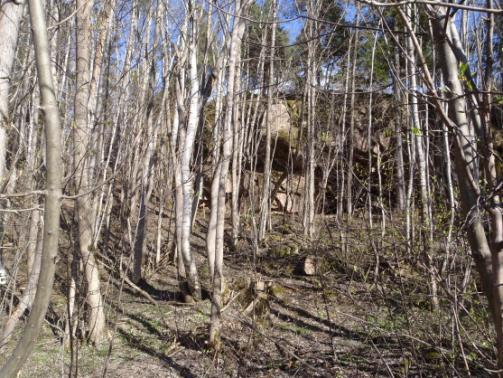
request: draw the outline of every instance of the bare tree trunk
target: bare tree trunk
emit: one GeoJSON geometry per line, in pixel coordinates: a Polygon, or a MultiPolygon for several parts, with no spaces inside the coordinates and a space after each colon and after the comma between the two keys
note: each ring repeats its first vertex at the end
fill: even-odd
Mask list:
{"type": "Polygon", "coordinates": [[[368,205],[369,227],[371,231],[373,227],[372,200],[372,124],[373,120],[372,115],[372,105],[373,95],[372,97],[374,74],[374,67],[375,53],[377,42],[377,36],[378,35],[374,34],[374,38],[371,55],[371,68],[370,72],[369,95],[368,114],[367,135],[368,161],[368,176],[367,197],[368,205]]]}
{"type": "Polygon", "coordinates": [[[77,195],[77,211],[79,234],[79,248],[84,268],[87,286],[86,295],[89,308],[89,314],[88,323],[89,333],[88,337],[90,342],[95,344],[101,342],[105,335],[105,319],[98,267],[92,248],[93,238],[93,227],[91,195],[86,193],[91,187],[89,160],[89,154],[90,130],[88,121],[89,113],[88,109],[90,82],[89,68],[90,52],[90,29],[92,4],[85,0],[78,0],[76,4],[77,14],[77,43],[76,62],[77,72],[75,102],[74,155],[77,195]]]}
{"type": "Polygon", "coordinates": [[[4,184],[6,178],[7,130],[7,125],[10,120],[8,107],[9,101],[9,92],[11,80],[11,71],[15,59],[15,55],[18,38],[19,26],[23,15],[24,3],[12,2],[1,3],[0,12],[0,46],[0,185],[4,184]]]}
{"type": "MultiPolygon", "coordinates": [[[[501,190],[496,189],[501,186],[501,179],[497,174],[494,140],[492,136],[492,131],[491,127],[493,123],[491,110],[493,85],[494,81],[493,75],[494,53],[494,29],[495,25],[494,14],[489,13],[487,17],[486,56],[486,65],[484,82],[485,88],[485,92],[483,104],[483,119],[485,123],[479,132],[479,138],[486,142],[488,152],[483,156],[483,163],[485,175],[492,193],[488,211],[490,215],[491,222],[490,243],[494,276],[494,284],[496,301],[495,305],[494,316],[497,320],[495,322],[497,336],[497,340],[496,344],[498,352],[498,368],[503,369],[503,210],[501,204],[501,190]]],[[[489,9],[493,9],[493,0],[487,0],[486,4],[489,9]]],[[[451,24],[451,29],[455,30],[455,25],[451,24]]],[[[475,113],[476,108],[472,109],[475,113]]]]}
{"type": "Polygon", "coordinates": [[[181,245],[179,251],[182,255],[187,273],[187,281],[190,293],[197,299],[201,299],[201,290],[195,260],[192,255],[191,247],[192,223],[192,210],[194,191],[194,178],[191,168],[191,164],[193,159],[194,145],[197,130],[199,122],[199,80],[197,66],[197,51],[196,44],[198,31],[197,28],[197,12],[195,8],[195,3],[189,1],[190,21],[190,30],[188,50],[188,54],[189,104],[186,129],[181,134],[183,145],[181,161],[181,172],[183,199],[183,203],[181,227],[181,245]]]}
{"type": "MultiPolygon", "coordinates": [[[[89,102],[88,106],[89,112],[89,126],[92,131],[90,139],[95,147],[94,152],[91,156],[90,170],[89,174],[93,182],[97,182],[100,175],[100,168],[105,170],[107,166],[101,166],[105,152],[105,129],[104,122],[98,122],[100,118],[98,114],[103,107],[100,100],[100,89],[107,80],[104,76],[102,79],[103,63],[106,51],[107,40],[109,37],[113,22],[114,9],[116,0],[110,0],[105,3],[97,19],[98,35],[95,44],[95,51],[91,74],[89,93],[89,102]]],[[[93,227],[94,235],[93,246],[97,245],[98,237],[98,227],[96,224],[101,218],[99,212],[102,209],[103,191],[101,193],[93,194],[92,208],[92,218],[94,221],[93,227]]],[[[109,75],[109,71],[104,73],[109,75]]]]}
{"type": "MultiPolygon", "coordinates": [[[[16,55],[16,49],[18,42],[18,35],[24,9],[24,2],[13,2],[1,2],[0,7],[0,107],[0,191],[4,191],[9,183],[8,176],[9,174],[7,164],[8,134],[7,136],[8,123],[12,122],[9,113],[9,93],[12,79],[11,74],[16,55]]],[[[7,221],[7,215],[0,212],[0,240],[2,240],[4,232],[4,225],[7,221]]],[[[0,248],[0,268],[3,276],[7,277],[6,271],[2,264],[2,256],[3,250],[0,248]]],[[[0,202],[0,209],[4,208],[6,200],[2,199],[0,202]]]]}
{"type": "MultiPolygon", "coordinates": [[[[243,150],[244,128],[242,124],[244,120],[242,117],[240,119],[239,109],[244,109],[244,105],[238,100],[233,113],[233,141],[232,164],[232,226],[233,246],[236,248],[240,230],[240,202],[239,202],[241,183],[241,167],[243,150]]],[[[238,56],[236,62],[236,75],[237,79],[235,85],[235,92],[238,99],[244,99],[245,94],[240,95],[241,85],[240,86],[241,69],[240,56],[238,56]]]]}
{"type": "MultiPolygon", "coordinates": [[[[455,218],[455,207],[456,209],[452,175],[452,165],[450,148],[449,141],[449,135],[447,127],[443,121],[442,123],[443,145],[444,158],[446,163],[445,168],[445,174],[447,183],[447,190],[449,202],[449,222],[448,229],[446,237],[446,255],[445,264],[449,263],[450,257],[450,252],[451,242],[455,218]]],[[[443,96],[446,94],[441,92],[443,96]]],[[[442,81],[442,88],[443,86],[443,79],[442,81]]]]}
{"type": "MultiPolygon", "coordinates": [[[[315,170],[316,166],[315,157],[315,139],[316,137],[315,130],[316,104],[315,93],[317,68],[315,58],[317,47],[317,42],[314,37],[317,32],[314,21],[308,19],[306,40],[308,40],[307,75],[306,79],[307,93],[307,138],[306,153],[305,176],[305,187],[303,213],[303,221],[304,233],[311,238],[314,236],[315,230],[314,217],[315,219],[315,170]]],[[[309,1],[307,7],[308,14],[312,18],[318,17],[318,8],[315,2],[309,1]]]]}
{"type": "MultiPolygon", "coordinates": [[[[424,142],[425,134],[422,129],[419,118],[418,97],[419,88],[417,81],[417,72],[416,55],[413,43],[410,38],[407,41],[409,53],[411,75],[410,79],[411,87],[410,89],[412,125],[412,137],[414,141],[416,155],[419,175],[419,184],[421,199],[421,213],[423,244],[423,253],[427,270],[430,277],[431,303],[434,310],[439,308],[436,277],[430,252],[430,247],[429,230],[431,226],[431,220],[429,208],[429,195],[427,187],[427,172],[424,142]]],[[[413,12],[410,5],[407,9],[407,16],[413,21],[413,12]]]]}
{"type": "MultiPolygon", "coordinates": [[[[410,108],[408,105],[405,109],[404,119],[406,120],[406,126],[407,133],[405,142],[407,149],[409,172],[407,187],[405,208],[406,228],[406,241],[407,245],[406,249],[409,256],[412,252],[413,237],[412,216],[411,217],[412,210],[413,192],[415,164],[415,146],[412,142],[413,134],[410,126],[411,124],[410,108]]],[[[404,97],[405,104],[409,104],[410,100],[409,91],[406,91],[404,97]]],[[[405,76],[410,77],[409,64],[405,64],[405,76]]]]}
{"type": "MultiPolygon", "coordinates": [[[[157,123],[154,119],[153,111],[154,105],[154,91],[156,71],[155,66],[155,53],[158,42],[157,24],[155,25],[153,43],[154,53],[149,53],[150,47],[147,42],[146,48],[147,54],[150,54],[150,59],[146,64],[148,71],[144,73],[145,77],[144,86],[144,100],[142,105],[144,109],[144,115],[141,122],[147,125],[146,132],[139,131],[146,143],[145,150],[143,153],[143,160],[140,169],[140,206],[135,236],[134,251],[133,282],[138,284],[142,277],[142,268],[143,256],[146,240],[146,232],[150,215],[147,207],[152,191],[150,183],[151,173],[153,166],[153,158],[157,136],[157,123]]],[[[152,18],[150,15],[147,30],[151,29],[152,18]]],[[[156,20],[159,16],[159,12],[162,7],[157,5],[156,20]]]]}
{"type": "MultiPolygon", "coordinates": [[[[177,72],[176,77],[176,90],[177,104],[174,109],[171,133],[171,149],[170,147],[173,173],[173,179],[175,187],[174,193],[175,213],[175,222],[176,244],[175,257],[177,264],[178,281],[182,294],[184,294],[186,282],[186,273],[183,258],[181,253],[182,237],[183,202],[182,181],[180,163],[177,147],[177,143],[180,126],[180,113],[182,113],[182,109],[180,105],[180,99],[184,94],[184,73],[177,72]]],[[[187,291],[186,295],[191,295],[187,291]]]]}
{"type": "Polygon", "coordinates": [[[352,59],[351,86],[350,107],[351,111],[350,120],[349,134],[348,157],[346,176],[346,209],[348,218],[351,218],[353,211],[353,200],[352,196],[353,184],[353,162],[354,148],[353,143],[355,123],[355,97],[356,63],[359,43],[359,29],[358,29],[360,17],[360,11],[359,6],[357,6],[355,23],[357,28],[353,33],[353,54],[352,59]]]}
{"type": "Polygon", "coordinates": [[[0,376],[9,378],[15,377],[33,349],[44,319],[52,291],[55,269],[56,257],[58,249],[61,189],[63,168],[61,157],[61,134],[59,116],[52,76],[46,25],[45,14],[40,1],[36,0],[30,0],[29,5],[31,25],[32,29],[42,106],[44,110],[45,120],[46,155],[47,178],[45,202],[43,242],[40,273],[38,281],[38,288],[27,324],[12,354],[0,371],[0,376]]]}
{"type": "MultiPolygon", "coordinates": [[[[222,113],[223,89],[223,80],[226,57],[222,54],[217,63],[217,87],[216,94],[215,123],[213,133],[213,138],[214,146],[212,160],[214,168],[213,177],[210,189],[210,208],[211,208],[206,239],[206,246],[208,259],[210,279],[213,283],[215,266],[217,227],[218,215],[218,206],[219,196],[220,158],[220,149],[222,129],[222,113]]],[[[224,41],[223,45],[224,49],[228,41],[224,41]]],[[[228,38],[226,34],[224,38],[228,38]]]]}
{"type": "MultiPolygon", "coordinates": [[[[348,44],[348,48],[345,71],[344,88],[344,93],[342,114],[341,129],[339,139],[340,150],[339,154],[340,166],[342,168],[344,167],[344,159],[343,159],[345,151],[347,114],[347,100],[348,96],[349,84],[350,79],[349,76],[352,54],[352,47],[353,45],[352,40],[353,36],[349,40],[348,44]]],[[[338,189],[337,212],[338,217],[342,216],[344,207],[345,189],[345,174],[343,169],[339,169],[340,173],[338,173],[339,177],[338,189]]]]}
{"type": "Polygon", "coordinates": [[[271,5],[272,9],[271,38],[269,68],[269,82],[267,104],[265,116],[265,124],[266,128],[265,139],[265,150],[263,176],[263,181],[262,196],[260,208],[259,235],[259,241],[263,240],[268,224],[270,208],[271,172],[272,167],[271,158],[271,111],[273,98],[274,72],[274,65],[275,45],[276,33],[277,1],[273,0],[271,5]]]}
{"type": "MultiPolygon", "coordinates": [[[[28,283],[15,309],[10,315],[3,325],[2,335],[0,337],[0,348],[8,341],[14,329],[20,318],[24,315],[25,311],[31,309],[35,297],[36,289],[40,267],[40,259],[42,244],[42,233],[39,229],[40,222],[40,212],[37,210],[28,214],[29,227],[21,233],[19,240],[26,240],[26,247],[22,247],[26,250],[27,262],[27,271],[28,283]]],[[[20,177],[24,178],[20,184],[35,191],[37,185],[36,178],[32,173],[36,171],[37,167],[39,154],[36,148],[39,140],[39,136],[36,127],[40,121],[39,115],[40,103],[39,91],[36,88],[31,94],[31,103],[28,107],[27,111],[30,119],[29,123],[25,127],[29,130],[23,131],[23,126],[17,126],[21,131],[19,136],[20,142],[25,140],[27,145],[25,154],[25,171],[29,173],[20,177]]],[[[27,204],[32,207],[38,207],[39,203],[38,196],[33,198],[27,199],[27,204]]]]}
{"type": "MultiPolygon", "coordinates": [[[[482,222],[482,216],[479,201],[481,191],[478,180],[478,168],[477,161],[478,155],[475,131],[472,123],[468,122],[466,98],[460,78],[459,62],[456,56],[452,32],[455,27],[449,18],[447,28],[445,28],[443,19],[433,18],[434,31],[438,39],[436,40],[445,81],[449,89],[448,94],[450,116],[454,124],[448,125],[454,127],[456,132],[455,141],[455,167],[459,183],[462,209],[466,217],[465,221],[468,237],[477,269],[481,278],[484,292],[489,302],[496,332],[496,340],[498,367],[503,369],[503,268],[501,235],[502,231],[501,218],[501,209],[490,207],[490,213],[492,220],[492,240],[490,241],[482,222]]],[[[443,15],[443,11],[437,10],[434,12],[443,15]]],[[[477,108],[471,108],[471,112],[477,112],[477,108]]],[[[488,155],[492,155],[492,151],[487,151],[488,155]]]]}
{"type": "Polygon", "coordinates": [[[401,106],[402,104],[402,98],[399,81],[401,72],[400,67],[400,58],[398,48],[395,48],[395,56],[394,89],[395,96],[398,107],[396,114],[395,127],[396,155],[396,179],[397,201],[397,205],[398,209],[403,211],[405,208],[405,198],[406,194],[405,185],[405,172],[404,168],[403,145],[402,130],[403,114],[401,106]]]}
{"type": "Polygon", "coordinates": [[[226,106],[223,127],[222,153],[218,165],[212,184],[212,195],[217,195],[217,200],[211,203],[216,203],[216,207],[212,207],[211,211],[216,213],[216,219],[215,248],[214,246],[215,256],[213,274],[213,292],[211,312],[211,324],[209,338],[209,342],[217,351],[221,345],[221,311],[223,303],[222,295],[224,286],[223,265],[224,239],[224,231],[226,207],[225,187],[230,161],[232,157],[233,131],[232,125],[233,117],[233,111],[236,111],[234,99],[236,84],[236,71],[239,60],[239,55],[241,51],[241,42],[245,29],[245,25],[241,16],[244,12],[248,4],[247,0],[243,3],[239,0],[235,1],[235,8],[234,27],[232,31],[229,49],[229,68],[227,86],[226,106]]]}
{"type": "Polygon", "coordinates": [[[28,239],[27,252],[28,258],[32,261],[28,261],[28,268],[29,276],[27,285],[20,300],[18,305],[5,324],[0,337],[0,348],[9,340],[14,329],[20,318],[22,317],[26,310],[30,310],[32,306],[35,297],[40,270],[42,247],[42,234],[39,228],[40,215],[38,211],[34,211],[31,218],[28,239]]]}

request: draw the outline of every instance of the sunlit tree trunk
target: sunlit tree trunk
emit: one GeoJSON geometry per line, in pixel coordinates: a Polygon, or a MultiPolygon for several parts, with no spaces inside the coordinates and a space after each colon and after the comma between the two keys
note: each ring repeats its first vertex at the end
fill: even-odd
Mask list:
{"type": "Polygon", "coordinates": [[[16,48],[18,41],[18,35],[20,23],[23,15],[24,6],[24,2],[17,2],[12,1],[8,2],[2,2],[0,9],[0,108],[0,185],[3,185],[6,178],[7,136],[7,125],[10,120],[8,107],[9,103],[9,92],[11,81],[11,72],[15,58],[16,48]]]}
{"type": "Polygon", "coordinates": [[[265,125],[266,129],[265,136],[265,150],[263,174],[263,180],[262,195],[260,209],[259,232],[258,237],[260,241],[264,238],[269,220],[270,212],[271,169],[272,171],[271,152],[271,111],[273,99],[274,83],[275,78],[274,73],[274,65],[275,47],[276,33],[277,1],[273,0],[271,5],[272,9],[271,37],[270,48],[269,71],[269,82],[267,102],[267,106],[265,112],[265,125]]]}
{"type": "Polygon", "coordinates": [[[91,195],[87,193],[92,187],[89,160],[90,134],[88,105],[90,84],[89,66],[90,52],[90,32],[92,4],[85,0],[78,0],[76,4],[77,14],[77,43],[76,60],[77,76],[76,81],[74,143],[75,185],[77,189],[77,214],[79,233],[79,250],[82,258],[87,286],[86,291],[86,297],[89,308],[88,328],[89,332],[88,337],[90,342],[95,343],[101,342],[105,335],[105,317],[101,292],[98,266],[92,249],[93,233],[92,205],[90,201],[91,195]]]}
{"type": "MultiPolygon", "coordinates": [[[[139,210],[135,236],[134,251],[133,282],[138,283],[142,278],[142,269],[143,257],[146,240],[146,233],[149,221],[149,212],[147,206],[152,192],[151,181],[153,166],[153,158],[158,128],[157,127],[157,122],[154,118],[154,91],[156,71],[155,62],[158,40],[157,25],[155,25],[153,42],[154,48],[154,52],[148,53],[152,48],[148,42],[145,48],[149,59],[146,63],[146,68],[144,85],[142,106],[143,110],[140,122],[146,126],[146,130],[140,130],[140,136],[145,142],[145,148],[141,155],[143,155],[141,165],[139,169],[140,174],[139,185],[139,210]]],[[[153,17],[151,17],[149,11],[149,18],[147,30],[150,32],[153,22],[153,17]]],[[[161,15],[157,12],[156,19],[161,15]]],[[[162,8],[158,5],[157,11],[162,8]]]]}
{"type": "Polygon", "coordinates": [[[396,151],[395,155],[396,167],[396,179],[397,205],[398,209],[403,211],[405,208],[405,197],[406,193],[405,186],[405,172],[404,167],[403,144],[403,139],[402,135],[403,131],[403,112],[401,107],[402,105],[402,96],[399,82],[401,73],[400,64],[400,57],[398,48],[396,48],[394,56],[395,66],[393,86],[394,90],[395,100],[397,104],[397,109],[395,121],[395,127],[394,131],[395,133],[396,151]]]}
{"type": "Polygon", "coordinates": [[[194,2],[189,2],[189,11],[191,12],[189,25],[188,62],[188,88],[189,104],[186,129],[181,129],[180,137],[183,143],[183,147],[181,151],[181,161],[180,165],[183,197],[181,241],[180,251],[183,258],[187,275],[189,289],[190,293],[197,298],[201,298],[201,290],[195,260],[192,255],[191,245],[192,223],[192,208],[194,192],[194,179],[191,164],[193,160],[194,144],[199,121],[199,101],[200,97],[199,80],[197,64],[197,51],[196,44],[198,33],[197,23],[198,17],[194,2]]]}
{"type": "Polygon", "coordinates": [[[31,25],[33,36],[42,107],[44,111],[45,125],[47,179],[45,201],[43,240],[40,271],[38,282],[38,288],[29,318],[21,336],[10,357],[0,371],[0,376],[10,378],[16,376],[32,350],[44,320],[52,291],[58,248],[62,175],[63,169],[61,157],[61,133],[59,116],[52,76],[45,13],[40,0],[30,0],[29,5],[31,25]]]}
{"type": "MultiPolygon", "coordinates": [[[[224,89],[223,84],[224,69],[227,59],[223,53],[217,61],[217,69],[215,73],[217,77],[216,99],[215,110],[215,120],[212,139],[214,143],[212,154],[213,177],[210,188],[210,215],[208,223],[208,230],[206,236],[206,247],[209,267],[210,279],[213,282],[215,270],[216,244],[217,231],[219,192],[220,162],[220,151],[222,128],[223,123],[222,116],[222,103],[224,98],[223,93],[224,89]]],[[[224,34],[223,48],[228,48],[228,34],[224,34]]]]}
{"type": "MultiPolygon", "coordinates": [[[[309,42],[307,48],[307,75],[306,79],[307,93],[307,134],[305,174],[305,187],[303,213],[303,221],[304,233],[311,238],[314,236],[315,230],[314,217],[315,219],[315,170],[316,166],[315,155],[315,144],[316,140],[315,128],[316,106],[316,95],[315,90],[317,82],[316,77],[317,73],[316,58],[317,42],[315,38],[316,28],[314,21],[308,19],[307,23],[306,38],[309,42]]],[[[317,7],[315,2],[309,1],[307,7],[308,15],[312,18],[317,17],[317,7]]]]}
{"type": "Polygon", "coordinates": [[[35,297],[40,270],[42,247],[42,236],[41,229],[39,232],[40,216],[39,211],[34,211],[30,221],[30,225],[27,243],[28,267],[28,274],[29,274],[27,286],[24,290],[22,295],[16,308],[6,321],[0,337],[0,348],[9,340],[16,325],[24,314],[26,310],[31,310],[32,305],[35,297]]]}
{"type": "MultiPolygon", "coordinates": [[[[429,230],[432,222],[429,209],[429,195],[427,187],[427,173],[424,140],[426,136],[421,125],[419,115],[418,99],[419,87],[417,81],[417,71],[416,54],[414,46],[410,38],[407,42],[410,66],[410,92],[411,104],[412,136],[415,148],[417,168],[419,175],[419,185],[421,200],[421,217],[422,225],[423,253],[426,265],[430,278],[430,285],[432,306],[436,311],[439,305],[438,301],[437,284],[430,249],[430,245],[429,230]]],[[[413,21],[413,13],[411,7],[407,7],[407,16],[413,21]]]]}
{"type": "Polygon", "coordinates": [[[356,15],[356,19],[355,23],[357,28],[353,31],[353,45],[352,52],[353,52],[351,68],[351,82],[350,89],[351,93],[350,98],[350,122],[348,140],[348,150],[346,178],[346,210],[349,218],[351,218],[353,211],[353,199],[352,195],[353,187],[353,169],[354,149],[353,138],[354,140],[355,118],[355,95],[356,87],[355,83],[356,79],[356,71],[357,59],[359,44],[359,29],[358,29],[360,18],[360,10],[357,6],[356,15]]]}
{"type": "MultiPolygon", "coordinates": [[[[446,26],[443,18],[446,12],[442,9],[430,8],[434,16],[432,19],[441,66],[445,82],[448,88],[447,94],[449,102],[449,119],[442,112],[442,108],[437,105],[437,109],[442,115],[444,120],[455,133],[455,167],[458,178],[462,210],[466,218],[465,222],[469,241],[477,270],[481,278],[483,290],[488,300],[496,332],[496,343],[498,367],[503,369],[503,263],[502,236],[503,230],[501,209],[493,205],[499,199],[496,192],[491,194],[491,190],[496,191],[496,171],[490,168],[487,180],[488,184],[485,190],[489,190],[492,200],[488,210],[492,224],[489,232],[484,228],[482,211],[479,200],[482,190],[479,183],[480,175],[478,161],[481,157],[484,168],[491,165],[492,150],[485,151],[485,154],[480,154],[477,147],[477,138],[484,138],[484,135],[476,135],[473,122],[469,122],[469,112],[479,116],[477,107],[467,107],[467,102],[461,79],[468,81],[470,76],[469,66],[460,73],[460,60],[466,59],[460,46],[457,42],[457,29],[450,18],[446,26]]],[[[417,41],[415,49],[420,50],[417,41]]]]}
{"type": "Polygon", "coordinates": [[[241,169],[242,161],[244,136],[243,117],[241,117],[240,110],[244,108],[244,104],[240,101],[244,98],[244,94],[240,94],[241,88],[240,82],[241,70],[240,56],[238,54],[236,61],[236,74],[235,91],[238,101],[236,102],[233,114],[233,141],[232,164],[232,226],[233,246],[236,247],[240,231],[240,205],[239,201],[241,184],[241,169]]]}
{"type": "Polygon", "coordinates": [[[245,25],[241,16],[244,12],[248,3],[247,0],[242,4],[240,0],[236,0],[234,10],[235,14],[229,49],[229,56],[226,104],[222,134],[222,151],[215,174],[212,185],[212,196],[217,195],[217,201],[212,200],[212,204],[216,202],[216,207],[212,207],[211,212],[216,212],[215,255],[213,274],[213,292],[211,312],[211,323],[209,339],[210,344],[216,349],[219,349],[221,345],[221,313],[223,302],[222,296],[224,287],[223,262],[224,242],[224,233],[226,206],[225,188],[230,161],[232,157],[233,137],[233,129],[232,125],[233,117],[233,113],[237,108],[234,100],[235,90],[237,86],[236,81],[240,79],[236,75],[241,49],[241,42],[245,29],[245,25]]]}
{"type": "Polygon", "coordinates": [[[350,68],[352,60],[352,50],[354,34],[348,41],[348,48],[345,67],[344,90],[341,127],[338,142],[340,146],[339,159],[339,166],[340,168],[338,174],[339,179],[338,186],[337,213],[338,217],[342,216],[344,208],[345,190],[345,180],[346,174],[343,169],[345,166],[344,162],[346,139],[347,110],[347,103],[350,79],[350,68]]]}

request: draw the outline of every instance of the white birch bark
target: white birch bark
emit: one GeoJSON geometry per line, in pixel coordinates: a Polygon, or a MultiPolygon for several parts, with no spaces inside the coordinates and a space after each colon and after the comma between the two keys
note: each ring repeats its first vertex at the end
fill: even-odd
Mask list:
{"type": "Polygon", "coordinates": [[[7,174],[6,160],[7,148],[7,129],[10,118],[9,113],[9,91],[11,83],[11,72],[15,58],[16,49],[18,41],[18,36],[20,24],[23,14],[24,6],[24,2],[19,2],[9,1],[11,2],[2,3],[0,9],[0,109],[0,185],[3,185],[7,174]]]}
{"type": "Polygon", "coordinates": [[[192,255],[191,245],[192,223],[192,208],[194,193],[194,179],[191,165],[193,160],[194,146],[199,120],[199,82],[197,62],[197,49],[196,44],[198,32],[197,27],[197,14],[194,2],[189,2],[190,21],[189,25],[190,29],[188,49],[188,64],[189,106],[187,118],[187,126],[180,135],[182,144],[180,169],[181,171],[181,181],[183,196],[183,202],[181,226],[181,245],[179,250],[183,258],[187,275],[189,290],[198,300],[201,296],[201,290],[195,261],[192,255]]]}
{"type": "Polygon", "coordinates": [[[271,155],[271,124],[272,120],[271,115],[271,111],[273,99],[274,83],[275,79],[274,72],[274,62],[275,50],[276,30],[277,26],[276,22],[277,14],[277,1],[273,0],[271,5],[272,9],[271,36],[270,48],[269,71],[267,106],[265,112],[265,125],[266,129],[265,136],[265,152],[263,174],[263,182],[262,195],[260,209],[259,232],[258,237],[260,242],[264,238],[267,227],[269,221],[270,211],[271,172],[272,168],[271,155]]]}
{"type": "Polygon", "coordinates": [[[86,295],[89,309],[88,327],[89,331],[88,338],[93,343],[99,343],[105,338],[105,318],[98,267],[92,248],[93,233],[92,205],[90,201],[90,194],[86,194],[91,187],[91,177],[89,169],[89,157],[88,153],[90,140],[89,114],[88,107],[90,83],[89,67],[90,51],[90,28],[92,4],[85,0],[78,0],[76,4],[77,14],[77,45],[76,62],[77,72],[75,102],[74,159],[76,174],[75,178],[78,197],[76,203],[79,232],[79,249],[84,267],[87,286],[86,295]]]}
{"type": "MultiPolygon", "coordinates": [[[[430,279],[431,302],[434,310],[438,310],[439,306],[438,297],[438,293],[435,270],[432,260],[430,249],[431,240],[429,231],[431,226],[431,220],[429,208],[429,195],[427,185],[427,172],[424,141],[426,136],[421,125],[419,117],[418,99],[419,87],[417,81],[417,69],[416,54],[413,43],[409,37],[407,44],[409,51],[410,75],[411,91],[410,96],[411,100],[412,136],[415,146],[416,160],[419,177],[419,185],[421,200],[421,214],[423,241],[423,254],[430,279]]],[[[407,15],[411,21],[413,14],[411,7],[407,7],[407,15]]]]}
{"type": "Polygon", "coordinates": [[[40,273],[38,281],[38,288],[29,318],[20,339],[10,357],[0,371],[0,377],[15,377],[32,350],[44,320],[52,291],[58,248],[62,175],[63,168],[61,157],[61,131],[58,110],[52,76],[46,25],[44,11],[40,1],[30,0],[29,5],[31,24],[35,49],[36,61],[42,105],[45,117],[45,126],[47,177],[44,218],[43,242],[40,273]]]}
{"type": "Polygon", "coordinates": [[[232,122],[235,109],[234,99],[236,84],[236,72],[239,55],[241,51],[241,42],[245,29],[245,25],[241,16],[246,8],[248,3],[237,0],[235,4],[235,13],[234,22],[229,49],[229,66],[226,102],[223,129],[222,154],[212,184],[212,194],[217,196],[216,207],[212,207],[211,211],[217,214],[215,242],[215,255],[213,279],[213,292],[211,314],[211,323],[209,339],[210,344],[216,349],[220,349],[221,327],[221,310],[223,303],[222,294],[224,286],[223,265],[224,239],[224,231],[226,207],[225,187],[229,165],[232,155],[233,133],[232,122]],[[218,187],[218,191],[213,191],[218,187]]]}
{"type": "Polygon", "coordinates": [[[351,70],[351,81],[350,110],[351,108],[350,117],[348,151],[348,159],[346,175],[346,211],[349,219],[352,217],[353,209],[353,198],[352,194],[353,188],[353,170],[354,148],[354,144],[353,137],[355,125],[355,92],[356,88],[355,84],[356,78],[356,66],[359,44],[359,29],[358,29],[360,21],[360,7],[357,6],[355,23],[357,28],[353,33],[353,52],[351,70]]]}

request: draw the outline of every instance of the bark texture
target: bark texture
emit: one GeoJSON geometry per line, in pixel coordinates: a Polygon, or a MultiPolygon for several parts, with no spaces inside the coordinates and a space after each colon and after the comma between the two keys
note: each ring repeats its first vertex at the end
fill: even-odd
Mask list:
{"type": "Polygon", "coordinates": [[[92,196],[88,192],[91,188],[90,146],[91,132],[89,125],[89,101],[90,79],[89,71],[91,34],[90,32],[92,3],[86,0],[78,0],[76,4],[77,14],[77,42],[76,61],[77,75],[76,82],[74,130],[74,145],[75,185],[77,189],[77,217],[79,237],[79,250],[83,265],[87,287],[86,288],[86,296],[88,307],[88,338],[91,343],[100,343],[105,335],[105,319],[98,267],[92,248],[93,238],[93,227],[92,196]]]}
{"type": "Polygon", "coordinates": [[[47,175],[44,218],[43,241],[40,272],[36,294],[31,312],[20,339],[10,357],[0,371],[0,376],[8,378],[15,377],[33,349],[37,337],[41,328],[49,302],[52,291],[58,248],[62,175],[63,168],[61,157],[61,132],[59,116],[52,76],[44,8],[39,0],[29,0],[30,18],[33,36],[42,107],[44,112],[45,124],[47,175]]]}

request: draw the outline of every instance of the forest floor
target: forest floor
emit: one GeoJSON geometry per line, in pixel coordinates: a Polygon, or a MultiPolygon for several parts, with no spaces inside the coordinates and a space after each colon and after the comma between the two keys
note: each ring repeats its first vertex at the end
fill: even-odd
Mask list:
{"type": "MultiPolygon", "coordinates": [[[[329,217],[320,228],[318,240],[311,244],[303,238],[298,225],[287,222],[279,215],[265,245],[254,259],[250,242],[244,240],[236,251],[226,250],[225,257],[228,302],[223,313],[223,343],[220,353],[215,353],[207,344],[211,305],[209,298],[190,305],[177,300],[176,272],[172,263],[148,271],[140,288],[151,297],[144,296],[118,277],[102,272],[107,313],[109,340],[96,348],[82,343],[74,345],[72,365],[80,377],[350,377],[385,376],[486,376],[492,354],[490,347],[487,320],[477,293],[467,292],[463,308],[454,315],[452,302],[441,294],[441,310],[437,313],[430,311],[428,282],[420,263],[404,256],[398,235],[390,231],[384,239],[378,230],[370,231],[359,222],[342,229],[329,217]],[[300,274],[298,264],[307,254],[314,257],[317,267],[317,274],[310,276],[300,274]],[[258,295],[245,287],[256,281],[265,283],[266,289],[258,295]]],[[[68,376],[72,352],[56,336],[62,327],[56,320],[47,322],[33,353],[19,376],[32,378],[68,376]]],[[[208,284],[208,271],[204,255],[205,225],[195,222],[194,245],[203,286],[208,284]]],[[[66,305],[61,284],[66,267],[62,262],[49,315],[63,313],[66,305]]],[[[458,279],[461,272],[452,272],[451,280],[458,279]]]]}

